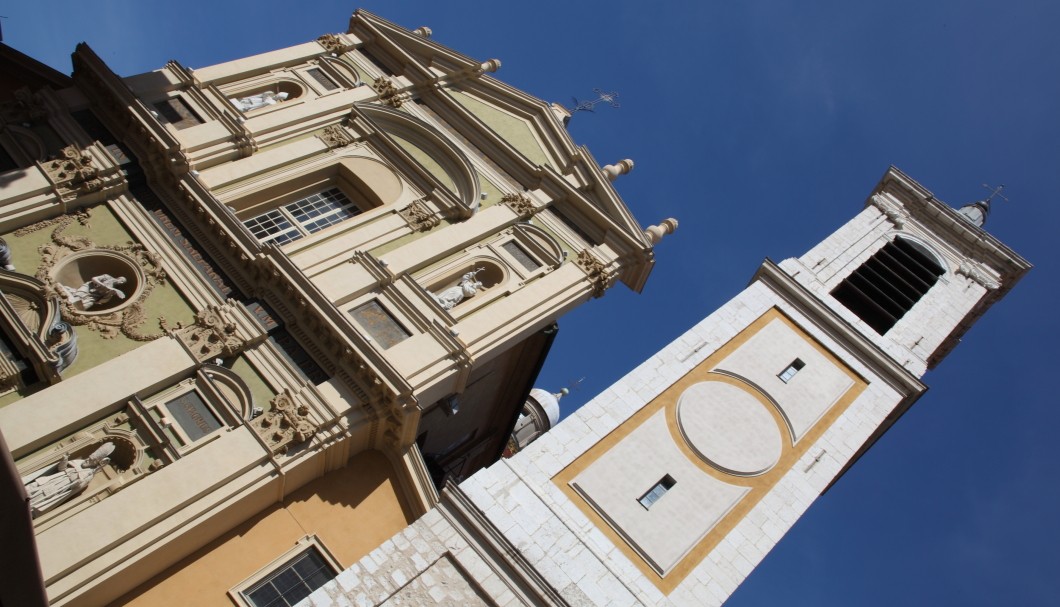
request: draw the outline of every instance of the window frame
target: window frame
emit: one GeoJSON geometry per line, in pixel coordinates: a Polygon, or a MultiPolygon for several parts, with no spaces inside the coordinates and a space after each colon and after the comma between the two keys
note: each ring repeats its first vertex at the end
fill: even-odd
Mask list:
{"type": "Polygon", "coordinates": [[[805,363],[800,358],[796,358],[777,375],[778,379],[787,385],[805,366],[805,363]]]}
{"type": "Polygon", "coordinates": [[[332,184],[324,190],[312,192],[276,206],[266,211],[240,221],[261,244],[273,242],[279,247],[317,234],[346,221],[353,219],[369,210],[361,207],[337,184],[332,184]],[[317,215],[307,216],[304,220],[298,219],[296,213],[290,207],[304,203],[314,197],[320,197],[327,200],[333,197],[333,191],[345,201],[339,206],[317,215]],[[249,223],[271,215],[285,221],[288,227],[264,236],[259,235],[249,223]],[[328,217],[340,215],[344,213],[349,214],[338,220],[312,229],[308,227],[328,217]],[[298,236],[277,242],[281,237],[294,231],[298,236]],[[348,213],[352,209],[356,212],[348,213]]]}
{"type": "Polygon", "coordinates": [[[300,556],[311,551],[316,551],[322,558],[325,564],[332,572],[329,582],[344,570],[317,535],[307,535],[297,541],[295,545],[236,585],[229,589],[228,595],[234,603],[240,607],[258,607],[248,595],[252,589],[256,589],[271,579],[279,575],[300,556]]]}
{"type": "Polygon", "coordinates": [[[649,510],[676,485],[676,481],[670,474],[665,474],[662,478],[637,499],[638,503],[646,510],[649,510]]]}

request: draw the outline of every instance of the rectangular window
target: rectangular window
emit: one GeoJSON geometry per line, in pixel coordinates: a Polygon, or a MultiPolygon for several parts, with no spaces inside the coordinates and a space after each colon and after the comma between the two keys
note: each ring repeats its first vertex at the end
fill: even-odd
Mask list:
{"type": "Polygon", "coordinates": [[[193,442],[198,440],[221,428],[223,424],[210,409],[196,391],[192,390],[166,402],[165,407],[172,419],[176,422],[187,437],[193,442]]]}
{"type": "Polygon", "coordinates": [[[182,98],[178,97],[173,97],[154,103],[154,107],[161,122],[171,124],[178,129],[182,129],[197,125],[203,122],[199,116],[192,110],[182,98]]]}
{"type": "Polygon", "coordinates": [[[541,267],[541,264],[531,257],[519,244],[514,241],[508,241],[500,246],[528,271],[533,271],[541,267]]]}
{"type": "Polygon", "coordinates": [[[339,85],[337,84],[319,68],[310,68],[307,72],[311,77],[327,91],[338,89],[339,85]]]}
{"type": "Polygon", "coordinates": [[[254,607],[289,607],[295,605],[314,591],[335,577],[336,573],[320,553],[313,545],[242,593],[245,599],[254,607]]]}
{"type": "Polygon", "coordinates": [[[667,474],[648,491],[638,499],[640,503],[645,509],[649,509],[664,495],[675,486],[676,482],[671,476],[667,474]]]}
{"type": "Polygon", "coordinates": [[[372,339],[378,343],[381,348],[387,349],[410,337],[411,333],[407,330],[376,300],[372,300],[354,308],[349,311],[356,321],[362,326],[372,339]]]}
{"type": "Polygon", "coordinates": [[[805,366],[804,362],[797,358],[777,376],[783,383],[788,383],[797,373],[800,370],[805,366]]]}
{"type": "Polygon", "coordinates": [[[360,214],[361,210],[338,188],[332,188],[325,191],[313,194],[246,220],[243,223],[260,242],[274,242],[279,245],[285,244],[339,223],[360,214]]]}

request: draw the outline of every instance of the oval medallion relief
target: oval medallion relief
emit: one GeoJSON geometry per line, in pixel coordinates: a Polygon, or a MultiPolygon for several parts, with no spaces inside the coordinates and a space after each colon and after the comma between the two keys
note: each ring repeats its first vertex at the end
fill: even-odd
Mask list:
{"type": "Polygon", "coordinates": [[[686,389],[679,398],[677,406],[677,420],[682,434],[693,450],[709,464],[722,471],[741,476],[753,476],[766,472],[778,462],[782,451],[782,435],[779,427],[765,405],[747,391],[727,383],[709,381],[695,384],[686,389]]]}

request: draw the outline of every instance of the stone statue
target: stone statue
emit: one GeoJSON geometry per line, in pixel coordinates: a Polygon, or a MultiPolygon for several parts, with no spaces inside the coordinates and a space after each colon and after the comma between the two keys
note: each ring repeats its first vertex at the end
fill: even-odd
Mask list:
{"type": "Polygon", "coordinates": [[[288,98],[289,94],[285,92],[275,93],[271,91],[265,91],[259,94],[240,98],[229,99],[235,106],[244,112],[283,102],[288,98]]]}
{"type": "Polygon", "coordinates": [[[115,449],[114,443],[106,442],[85,459],[69,460],[67,454],[55,465],[40,470],[22,478],[30,502],[32,517],[36,517],[82,492],[89,484],[96,473],[110,462],[109,456],[115,449]]]}
{"type": "Polygon", "coordinates": [[[433,299],[446,310],[451,310],[459,303],[466,298],[474,296],[479,289],[483,288],[483,284],[475,279],[477,273],[483,271],[483,268],[479,268],[463,275],[457,285],[446,289],[437,294],[430,293],[433,299]]]}
{"type": "Polygon", "coordinates": [[[108,304],[114,297],[125,299],[125,293],[116,286],[126,284],[126,277],[114,277],[108,274],[104,274],[93,278],[76,289],[65,285],[60,285],[64,293],[71,304],[80,303],[83,310],[88,310],[94,306],[108,304]]]}

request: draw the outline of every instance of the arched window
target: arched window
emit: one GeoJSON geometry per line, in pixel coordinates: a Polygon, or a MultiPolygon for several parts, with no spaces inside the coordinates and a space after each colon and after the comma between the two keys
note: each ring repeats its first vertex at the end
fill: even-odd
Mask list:
{"type": "Polygon", "coordinates": [[[878,251],[845,279],[830,294],[881,335],[890,330],[927,292],[945,271],[932,253],[922,245],[907,239],[896,238],[878,251]]]}

